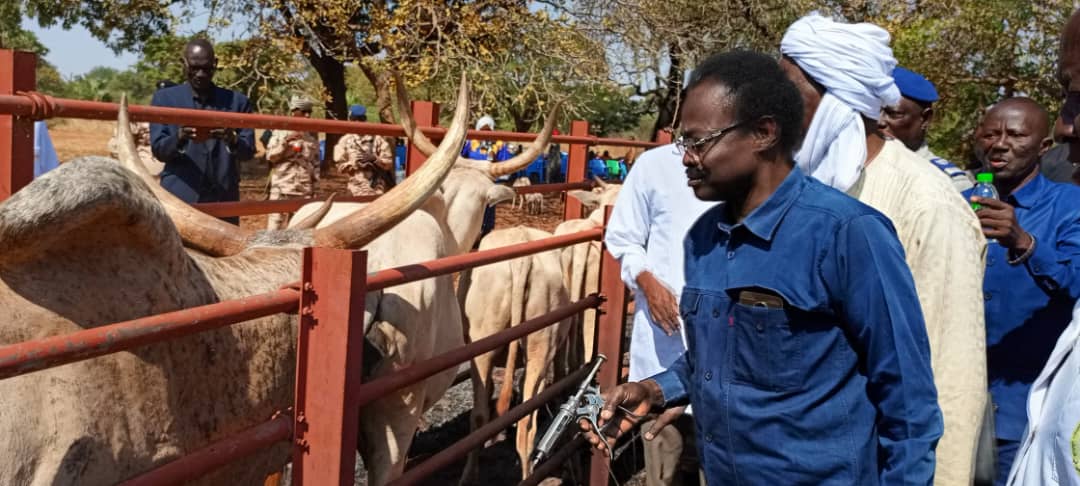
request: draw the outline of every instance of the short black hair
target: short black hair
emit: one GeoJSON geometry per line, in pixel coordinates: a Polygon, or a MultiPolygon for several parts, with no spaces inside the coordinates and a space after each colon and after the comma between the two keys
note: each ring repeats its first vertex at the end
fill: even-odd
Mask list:
{"type": "Polygon", "coordinates": [[[773,118],[779,127],[779,148],[788,153],[794,152],[802,142],[803,104],[802,99],[796,87],[789,79],[774,58],[757,52],[746,50],[738,50],[711,55],[699,64],[691,74],[686,88],[688,92],[704,82],[715,82],[725,87],[730,91],[736,113],[736,121],[747,121],[767,117],[773,118]]]}

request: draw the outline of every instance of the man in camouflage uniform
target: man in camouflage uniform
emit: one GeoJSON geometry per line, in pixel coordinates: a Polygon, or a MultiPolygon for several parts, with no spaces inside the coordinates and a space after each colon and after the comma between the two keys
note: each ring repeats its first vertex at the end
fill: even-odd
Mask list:
{"type": "MultiPolygon", "coordinates": [[[[274,132],[267,146],[266,159],[271,164],[269,200],[276,200],[290,198],[310,198],[314,196],[315,186],[319,179],[319,148],[316,136],[307,132],[287,130],[280,130],[274,132]]],[[[310,118],[313,102],[305,97],[295,96],[290,101],[289,106],[292,116],[310,118]]],[[[288,222],[289,213],[278,213],[269,215],[268,230],[284,229],[288,222]]]]}
{"type": "MultiPolygon", "coordinates": [[[[385,137],[366,134],[345,134],[339,141],[334,149],[333,159],[339,171],[349,177],[348,188],[352,196],[381,195],[394,186],[394,157],[392,144],[385,137]]],[[[361,105],[354,105],[350,108],[349,121],[366,121],[366,108],[361,105]]]]}

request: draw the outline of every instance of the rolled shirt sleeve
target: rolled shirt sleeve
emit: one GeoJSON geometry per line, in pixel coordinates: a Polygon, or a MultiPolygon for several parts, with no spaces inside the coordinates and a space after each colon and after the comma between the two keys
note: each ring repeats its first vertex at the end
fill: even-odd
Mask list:
{"type": "Polygon", "coordinates": [[[649,197],[647,185],[639,181],[643,172],[637,171],[628,175],[616,200],[605,233],[605,243],[608,250],[620,263],[621,277],[632,293],[637,291],[636,277],[643,271],[648,270],[646,247],[650,230],[649,197]]]}
{"type": "Polygon", "coordinates": [[[664,408],[686,405],[689,401],[690,377],[692,373],[692,368],[688,359],[688,355],[684,353],[681,357],[676,360],[668,369],[647,379],[656,382],[663,395],[660,405],[664,408]]]}
{"type": "Polygon", "coordinates": [[[1080,219],[1075,219],[1066,223],[1055,241],[1037,241],[1030,257],[1023,263],[1031,274],[1039,281],[1053,290],[1065,292],[1073,300],[1080,298],[1080,219]]]}

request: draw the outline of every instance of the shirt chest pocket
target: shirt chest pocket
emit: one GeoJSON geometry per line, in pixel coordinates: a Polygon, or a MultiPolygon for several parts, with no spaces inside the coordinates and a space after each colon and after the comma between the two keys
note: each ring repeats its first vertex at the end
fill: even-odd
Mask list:
{"type": "Polygon", "coordinates": [[[801,386],[806,368],[803,357],[802,333],[797,332],[789,318],[789,310],[777,306],[758,304],[733,303],[730,323],[733,340],[731,361],[733,381],[761,389],[778,392],[797,390],[801,386]]]}

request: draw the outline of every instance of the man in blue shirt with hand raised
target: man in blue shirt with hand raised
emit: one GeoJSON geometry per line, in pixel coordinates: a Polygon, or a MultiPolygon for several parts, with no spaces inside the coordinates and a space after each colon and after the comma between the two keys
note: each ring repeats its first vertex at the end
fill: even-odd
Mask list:
{"type": "MultiPolygon", "coordinates": [[[[748,51],[711,56],[692,73],[681,115],[683,134],[677,141],[690,184],[699,199],[725,201],[706,212],[692,227],[685,241],[685,286],[679,304],[687,335],[688,351],[664,373],[605,391],[601,425],[613,421],[618,434],[627,431],[648,412],[689,403],[694,407],[701,460],[708,484],[805,484],[824,485],[931,484],[934,473],[936,444],[943,431],[931,369],[928,339],[912,277],[892,224],[881,213],[811,178],[794,166],[793,152],[800,142],[803,110],[800,94],[773,58],[748,51]]],[[[589,441],[601,448],[600,438],[590,433],[589,441]]]]}

